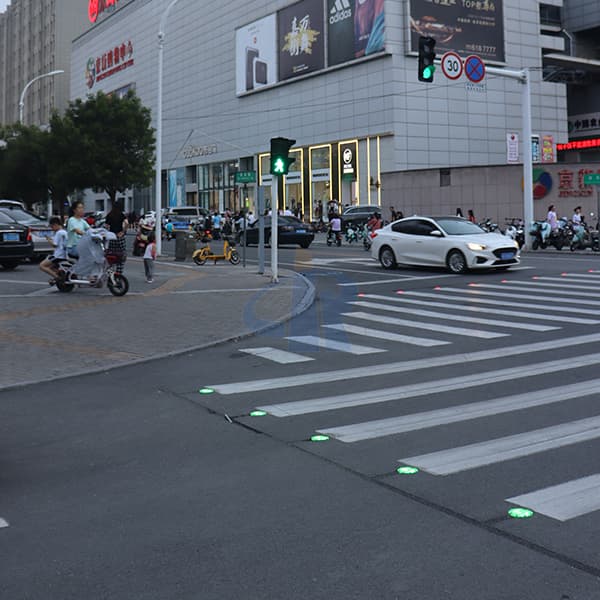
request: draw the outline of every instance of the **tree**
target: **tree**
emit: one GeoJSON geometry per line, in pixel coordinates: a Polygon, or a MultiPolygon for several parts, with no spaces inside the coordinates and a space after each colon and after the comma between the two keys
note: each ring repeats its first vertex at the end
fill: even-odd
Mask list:
{"type": "Polygon", "coordinates": [[[3,129],[0,133],[0,137],[6,142],[6,146],[0,149],[0,197],[19,199],[30,208],[35,202],[46,201],[48,193],[46,159],[46,149],[47,133],[34,126],[24,126],[17,124],[3,129]]]}
{"type": "Polygon", "coordinates": [[[60,130],[62,143],[69,139],[71,159],[66,167],[73,169],[78,187],[93,187],[105,190],[113,205],[117,194],[133,187],[141,187],[149,185],[152,180],[154,169],[155,138],[149,109],[143,106],[137,96],[131,90],[127,95],[121,97],[100,92],[84,101],[80,99],[70,103],[61,123],[57,121],[51,125],[54,138],[60,130]]]}

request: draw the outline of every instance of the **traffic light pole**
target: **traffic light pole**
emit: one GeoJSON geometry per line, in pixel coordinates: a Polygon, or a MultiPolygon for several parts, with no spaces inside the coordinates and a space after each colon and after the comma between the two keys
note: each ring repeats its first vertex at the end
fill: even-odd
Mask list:
{"type": "Polygon", "coordinates": [[[279,283],[278,276],[278,204],[280,175],[272,175],[271,198],[271,233],[270,237],[271,251],[271,270],[272,272],[271,283],[279,283]]]}
{"type": "Polygon", "coordinates": [[[530,230],[534,215],[533,206],[533,172],[531,142],[532,131],[531,116],[531,80],[529,68],[525,68],[519,71],[515,71],[493,67],[486,66],[486,72],[497,76],[515,79],[519,81],[523,84],[522,98],[522,107],[523,157],[523,200],[525,247],[531,249],[532,237],[530,230]]]}

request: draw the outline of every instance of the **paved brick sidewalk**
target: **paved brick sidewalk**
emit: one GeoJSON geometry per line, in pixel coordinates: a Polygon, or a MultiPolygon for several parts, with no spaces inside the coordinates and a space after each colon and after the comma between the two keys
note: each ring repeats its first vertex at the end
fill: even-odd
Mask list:
{"type": "Polygon", "coordinates": [[[279,284],[271,284],[269,276],[256,274],[256,267],[243,268],[222,263],[200,266],[168,260],[156,261],[154,284],[145,283],[141,259],[129,258],[124,272],[130,281],[130,292],[122,298],[113,297],[107,289],[77,288],[70,294],[60,293],[46,284],[42,274],[32,270],[27,273],[27,278],[40,277],[40,287],[19,295],[3,294],[0,318],[0,389],[87,372],[104,370],[113,367],[179,353],[251,334],[281,322],[310,306],[314,298],[314,287],[305,279],[292,271],[280,270],[279,284]]]}

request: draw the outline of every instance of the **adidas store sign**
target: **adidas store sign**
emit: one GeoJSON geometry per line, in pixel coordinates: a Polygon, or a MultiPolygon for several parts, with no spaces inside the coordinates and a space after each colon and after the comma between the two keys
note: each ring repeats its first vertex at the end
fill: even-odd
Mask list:
{"type": "Polygon", "coordinates": [[[332,25],[341,21],[352,17],[352,12],[350,2],[349,0],[335,0],[335,4],[330,11],[329,23],[332,25]]]}

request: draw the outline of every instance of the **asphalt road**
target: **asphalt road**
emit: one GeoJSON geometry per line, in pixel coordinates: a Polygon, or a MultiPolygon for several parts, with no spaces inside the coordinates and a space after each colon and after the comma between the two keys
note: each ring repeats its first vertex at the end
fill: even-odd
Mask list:
{"type": "Polygon", "coordinates": [[[260,336],[171,359],[1,394],[0,515],[10,525],[0,530],[2,598],[253,599],[338,598],[591,600],[600,597],[600,491],[598,457],[600,430],[596,369],[598,364],[600,256],[528,253],[518,271],[453,276],[439,270],[400,269],[385,273],[359,248],[328,248],[319,241],[308,250],[281,249],[281,264],[305,274],[317,287],[317,302],[301,316],[260,336]],[[526,520],[508,517],[510,507],[531,507],[536,513],[526,520]],[[328,441],[309,442],[317,432],[330,436],[328,441]],[[411,475],[397,473],[403,465],[419,469],[411,475]],[[258,407],[266,416],[248,416],[258,407]]]}

